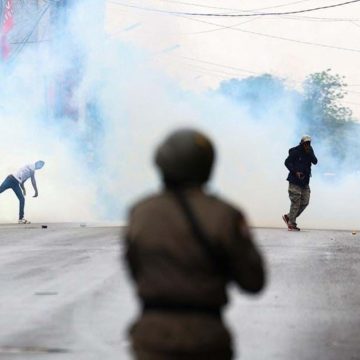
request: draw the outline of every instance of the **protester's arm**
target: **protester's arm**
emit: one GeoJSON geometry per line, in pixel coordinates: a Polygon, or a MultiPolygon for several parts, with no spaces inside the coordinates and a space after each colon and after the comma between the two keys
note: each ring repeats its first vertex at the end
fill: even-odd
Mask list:
{"type": "Polygon", "coordinates": [[[314,153],[314,151],[312,147],[310,145],[310,156],[312,164],[316,165],[318,162],[318,161],[314,153]]]}
{"type": "Polygon", "coordinates": [[[33,197],[37,197],[38,195],[38,191],[35,177],[35,173],[33,172],[31,176],[31,181],[34,191],[35,192],[33,197]]]}
{"type": "Polygon", "coordinates": [[[235,235],[230,243],[228,251],[230,263],[230,269],[232,278],[240,287],[249,292],[256,293],[260,291],[265,286],[265,270],[262,258],[259,251],[254,244],[248,225],[245,219],[241,214],[237,214],[235,235]]]}
{"type": "Polygon", "coordinates": [[[291,172],[295,173],[296,171],[294,164],[295,157],[294,155],[294,151],[289,151],[289,154],[284,163],[288,170],[291,172]]]}
{"type": "Polygon", "coordinates": [[[285,161],[285,165],[290,172],[294,174],[300,179],[303,177],[303,173],[298,171],[297,170],[294,164],[296,155],[295,151],[289,151],[289,155],[285,161]]]}

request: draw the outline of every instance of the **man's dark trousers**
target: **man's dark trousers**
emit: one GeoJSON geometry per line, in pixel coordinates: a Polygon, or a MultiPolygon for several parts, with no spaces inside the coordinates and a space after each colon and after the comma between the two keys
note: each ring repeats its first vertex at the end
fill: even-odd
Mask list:
{"type": "Polygon", "coordinates": [[[25,199],[19,183],[13,175],[10,175],[6,177],[6,178],[3,182],[0,187],[0,193],[4,192],[6,190],[11,188],[15,193],[17,197],[19,200],[19,219],[23,219],[24,213],[24,211],[25,199]]]}
{"type": "Polygon", "coordinates": [[[310,193],[311,193],[309,185],[303,187],[290,183],[289,182],[289,187],[288,192],[291,203],[290,210],[288,214],[289,224],[297,226],[296,219],[304,210],[308,206],[310,198],[310,193]]]}

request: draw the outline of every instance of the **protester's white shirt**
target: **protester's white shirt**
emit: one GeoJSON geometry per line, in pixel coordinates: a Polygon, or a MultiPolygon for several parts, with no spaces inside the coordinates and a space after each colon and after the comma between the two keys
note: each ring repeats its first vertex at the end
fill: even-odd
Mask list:
{"type": "Polygon", "coordinates": [[[21,183],[25,182],[28,178],[30,178],[32,174],[35,170],[35,164],[27,164],[21,168],[16,172],[13,174],[12,175],[21,183]]]}

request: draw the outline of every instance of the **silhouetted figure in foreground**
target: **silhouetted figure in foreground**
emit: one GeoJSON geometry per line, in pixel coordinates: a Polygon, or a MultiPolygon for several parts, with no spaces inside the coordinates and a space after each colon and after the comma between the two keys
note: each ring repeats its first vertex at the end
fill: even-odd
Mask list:
{"type": "Polygon", "coordinates": [[[0,187],[0,193],[1,193],[8,189],[12,189],[17,197],[19,201],[19,217],[18,224],[27,224],[31,222],[24,218],[24,212],[25,202],[26,190],[24,185],[26,181],[30,178],[34,191],[34,197],[38,197],[38,190],[35,177],[35,171],[40,169],[44,166],[45,162],[41,160],[34,163],[30,164],[24,166],[14,173],[7,176],[3,182],[0,187]]]}
{"type": "Polygon", "coordinates": [[[308,135],[304,135],[299,145],[290,149],[289,151],[289,155],[285,161],[285,165],[289,171],[289,174],[287,178],[289,185],[288,191],[291,204],[289,213],[282,216],[283,220],[287,225],[289,231],[300,231],[297,225],[296,220],[308,205],[310,198],[310,189],[309,185],[311,174],[311,166],[312,164],[316,165],[318,161],[311,145],[311,137],[308,135]]]}
{"type": "Polygon", "coordinates": [[[130,335],[135,358],[139,360],[191,360],[224,360],[231,359],[233,354],[231,337],[222,320],[222,311],[227,301],[226,286],[233,281],[243,289],[251,293],[258,293],[264,286],[264,271],[262,259],[254,244],[245,219],[240,211],[216,196],[207,194],[203,188],[210,176],[215,154],[213,146],[207,137],[195,130],[179,130],[170,135],[159,147],[156,152],[155,160],[163,179],[164,189],[159,193],[145,199],[134,206],[131,210],[126,240],[126,259],[136,286],[138,296],[142,305],[142,312],[131,328],[130,335]]]}

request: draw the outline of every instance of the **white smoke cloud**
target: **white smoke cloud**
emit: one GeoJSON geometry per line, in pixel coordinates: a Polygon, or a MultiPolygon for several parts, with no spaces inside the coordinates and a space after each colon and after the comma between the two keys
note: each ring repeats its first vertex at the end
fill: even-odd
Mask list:
{"type": "MultiPolygon", "coordinates": [[[[62,36],[58,34],[53,43],[40,45],[21,52],[8,75],[8,69],[3,67],[0,108],[3,127],[1,133],[0,149],[1,155],[0,176],[4,177],[24,164],[41,159],[46,161],[45,167],[37,173],[40,198],[32,199],[29,183],[25,212],[32,221],[95,221],[100,220],[123,221],[130,204],[136,199],[159,188],[160,184],[152,160],[155,147],[167,132],[179,127],[197,127],[211,136],[217,146],[218,158],[210,189],[223,195],[233,203],[244,209],[254,226],[282,226],[281,217],[289,208],[286,177],[287,171],[283,164],[289,148],[296,145],[294,137],[299,125],[295,110],[297,105],[292,97],[274,98],[261,113],[261,121],[256,121],[246,107],[214,93],[194,93],[183,90],[176,81],[154,66],[151,56],[146,51],[106,36],[102,30],[104,16],[99,1],[80,2],[70,15],[68,29],[62,36]],[[83,105],[88,99],[96,100],[98,115],[96,126],[88,121],[83,110],[78,123],[68,119],[53,119],[48,99],[49,83],[56,82],[75,58],[79,58],[81,79],[73,98],[83,105]]],[[[356,202],[347,206],[356,192],[356,178],[349,178],[340,184],[323,183],[314,167],[312,182],[312,202],[301,218],[301,225],[307,227],[356,228],[356,202]],[[349,216],[339,216],[336,209],[340,209],[349,216]]],[[[13,222],[17,214],[17,198],[9,191],[0,195],[0,222],[13,222]]]]}

